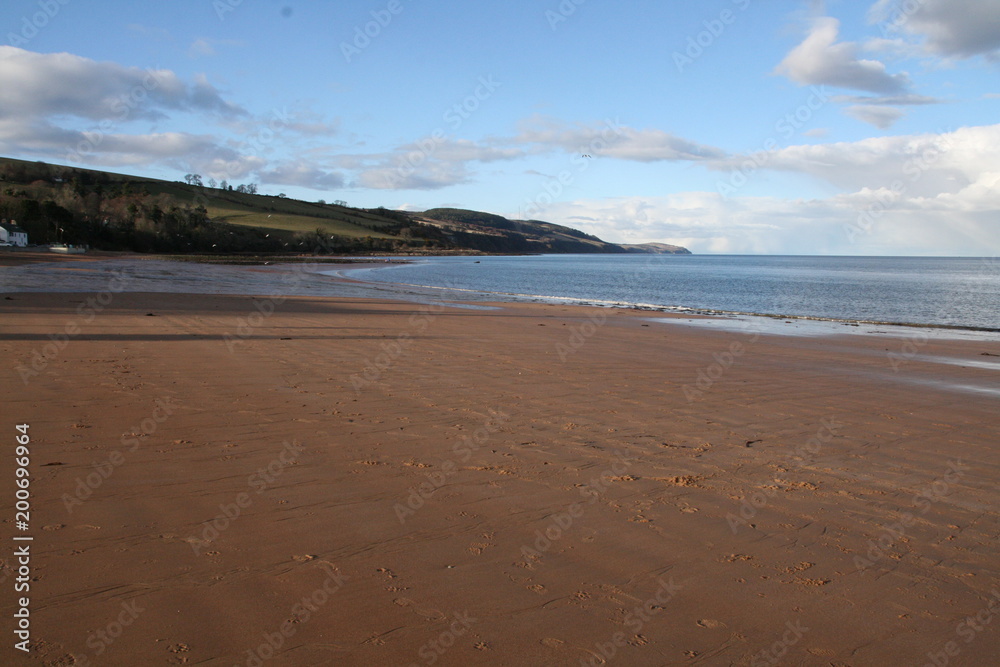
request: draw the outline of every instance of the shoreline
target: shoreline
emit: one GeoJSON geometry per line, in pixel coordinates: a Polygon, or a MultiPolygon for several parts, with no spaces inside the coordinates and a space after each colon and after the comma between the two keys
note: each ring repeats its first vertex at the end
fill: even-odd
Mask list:
{"type": "MultiPolygon", "coordinates": [[[[583,298],[500,292],[385,281],[372,281],[350,276],[351,272],[394,268],[412,263],[413,257],[301,257],[291,263],[279,261],[248,264],[221,262],[181,261],[174,257],[149,256],[126,253],[104,253],[94,256],[69,256],[21,252],[40,256],[26,262],[14,262],[14,267],[62,264],[79,259],[86,262],[116,262],[119,270],[163,263],[179,267],[206,266],[233,269],[229,276],[252,275],[239,273],[240,269],[300,275],[304,272],[359,289],[342,291],[321,279],[317,285],[309,286],[314,292],[327,296],[366,296],[390,298],[395,294],[404,300],[423,299],[487,303],[537,303],[618,309],[667,315],[671,319],[687,319],[694,323],[737,331],[750,327],[781,335],[885,335],[915,339],[924,337],[993,340],[1000,334],[1000,327],[904,322],[748,312],[719,309],[634,303],[583,298]],[[889,327],[891,332],[866,329],[851,331],[845,327],[889,327]],[[797,324],[793,327],[777,326],[777,321],[797,324]]],[[[219,293],[268,295],[274,284],[258,281],[246,285],[244,292],[231,287],[219,293]]],[[[169,292],[175,290],[174,276],[165,276],[161,284],[145,285],[146,290],[169,292]]],[[[4,273],[5,263],[0,255],[0,292],[12,291],[4,273]]],[[[213,286],[193,286],[192,294],[212,294],[213,286]]],[[[44,291],[52,285],[48,278],[37,286],[32,286],[24,291],[44,291]]],[[[76,291],[99,291],[92,285],[83,284],[76,291]]],[[[311,293],[307,290],[285,291],[286,295],[311,293]]],[[[288,281],[277,275],[279,286],[286,287],[288,281]]],[[[296,280],[296,286],[306,281],[296,280]]]]}
{"type": "MultiPolygon", "coordinates": [[[[798,322],[825,323],[832,326],[827,330],[830,336],[844,331],[834,330],[833,326],[879,326],[896,328],[896,333],[908,337],[915,336],[912,330],[929,330],[940,336],[943,332],[952,331],[962,335],[973,334],[1000,334],[1000,327],[927,323],[829,317],[814,315],[799,315],[742,311],[675,305],[666,305],[603,300],[589,298],[478,290],[473,288],[444,287],[424,284],[383,281],[354,280],[372,285],[396,285],[445,293],[468,295],[481,295],[483,301],[489,302],[493,301],[513,303],[545,303],[591,307],[618,308],[629,310],[670,314],[682,317],[714,318],[722,321],[733,320],[738,323],[729,328],[738,330],[746,325],[742,323],[748,320],[763,328],[771,328],[761,323],[770,320],[793,320],[798,322]]],[[[393,267],[372,266],[368,267],[355,267],[359,270],[367,270],[393,267]]],[[[823,335],[820,333],[811,333],[805,335],[823,335]]],[[[353,268],[344,269],[350,272],[353,268]]]]}

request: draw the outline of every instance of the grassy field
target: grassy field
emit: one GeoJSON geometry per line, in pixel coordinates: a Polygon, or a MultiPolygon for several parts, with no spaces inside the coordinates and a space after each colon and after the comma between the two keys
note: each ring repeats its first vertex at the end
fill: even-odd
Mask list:
{"type": "Polygon", "coordinates": [[[143,185],[153,194],[166,194],[180,201],[204,205],[211,220],[249,227],[273,229],[295,232],[311,232],[319,229],[325,233],[354,238],[368,237],[379,238],[396,238],[393,234],[385,233],[379,229],[391,228],[394,221],[355,209],[328,204],[313,203],[267,195],[255,195],[210,188],[199,188],[183,184],[161,181],[143,181],[143,185]]]}

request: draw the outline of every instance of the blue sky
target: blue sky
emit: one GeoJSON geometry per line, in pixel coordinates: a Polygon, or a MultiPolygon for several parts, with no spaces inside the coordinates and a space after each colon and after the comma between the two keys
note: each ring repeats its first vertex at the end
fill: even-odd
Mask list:
{"type": "Polygon", "coordinates": [[[208,0],[159,3],[6,0],[0,13],[0,154],[178,180],[188,172],[232,183],[259,183],[261,192],[410,210],[454,206],[566,224],[617,242],[675,242],[698,252],[825,254],[996,255],[1000,238],[1000,0],[884,0],[777,3],[760,0],[612,3],[600,0],[511,1],[495,4],[401,0],[343,3],[266,0],[208,0]]]}

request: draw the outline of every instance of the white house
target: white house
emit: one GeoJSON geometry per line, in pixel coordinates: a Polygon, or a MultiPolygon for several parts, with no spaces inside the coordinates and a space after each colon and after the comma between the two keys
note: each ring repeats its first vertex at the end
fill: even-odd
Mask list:
{"type": "Polygon", "coordinates": [[[15,220],[8,221],[4,219],[0,224],[0,243],[8,243],[14,246],[21,247],[26,247],[28,244],[28,239],[27,232],[18,226],[15,220]]]}

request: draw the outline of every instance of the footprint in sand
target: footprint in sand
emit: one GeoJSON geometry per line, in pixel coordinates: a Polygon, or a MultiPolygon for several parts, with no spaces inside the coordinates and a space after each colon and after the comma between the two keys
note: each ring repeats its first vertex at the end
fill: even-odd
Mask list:
{"type": "Polygon", "coordinates": [[[816,563],[808,562],[802,562],[797,565],[781,568],[779,570],[785,573],[793,574],[810,569],[816,563]]]}
{"type": "Polygon", "coordinates": [[[711,629],[717,629],[727,627],[723,622],[712,619],[702,619],[697,621],[697,625],[704,628],[711,629]]]}

